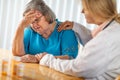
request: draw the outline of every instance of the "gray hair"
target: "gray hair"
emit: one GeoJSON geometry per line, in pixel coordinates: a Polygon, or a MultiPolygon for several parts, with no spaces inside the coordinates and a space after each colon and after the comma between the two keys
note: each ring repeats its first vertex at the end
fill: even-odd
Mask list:
{"type": "Polygon", "coordinates": [[[33,10],[37,10],[41,12],[43,16],[45,16],[47,22],[52,23],[54,20],[55,22],[56,17],[52,10],[47,6],[43,0],[31,0],[26,6],[25,10],[23,14],[23,16],[29,11],[33,9],[33,10]]]}

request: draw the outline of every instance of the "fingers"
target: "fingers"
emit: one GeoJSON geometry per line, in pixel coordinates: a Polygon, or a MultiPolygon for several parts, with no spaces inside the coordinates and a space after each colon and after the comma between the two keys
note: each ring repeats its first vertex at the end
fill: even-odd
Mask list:
{"type": "Polygon", "coordinates": [[[43,15],[38,11],[32,10],[28,12],[27,12],[24,17],[23,20],[23,22],[27,25],[31,24],[32,23],[37,19],[41,17],[43,15]]]}
{"type": "Polygon", "coordinates": [[[37,54],[34,56],[36,57],[39,62],[43,57],[44,56],[48,53],[44,52],[43,53],[37,54]]]}
{"type": "Polygon", "coordinates": [[[29,12],[24,15],[26,16],[30,16],[34,14],[36,17],[39,17],[43,15],[38,11],[36,10],[30,10],[29,12]]]}
{"type": "Polygon", "coordinates": [[[35,14],[26,15],[24,18],[24,20],[30,23],[31,24],[34,20],[38,18],[39,17],[35,15],[39,15],[37,14],[33,13],[35,14]]]}
{"type": "Polygon", "coordinates": [[[35,63],[38,62],[38,61],[34,55],[24,55],[26,56],[22,56],[21,59],[22,62],[31,62],[35,63]]]}
{"type": "Polygon", "coordinates": [[[27,14],[26,12],[24,16],[27,16],[31,14],[35,13],[35,10],[31,10],[27,12],[27,14]]]}
{"type": "Polygon", "coordinates": [[[29,12],[25,14],[24,19],[24,20],[28,22],[29,21],[30,22],[32,18],[33,20],[37,17],[36,16],[36,15],[34,11],[32,10],[33,11],[29,11],[29,12]],[[33,19],[33,18],[34,18],[34,19],[33,19]]]}
{"type": "Polygon", "coordinates": [[[21,58],[21,62],[28,62],[26,63],[30,62],[35,63],[39,62],[42,58],[43,56],[47,54],[45,51],[44,53],[36,54],[35,56],[33,55],[28,55],[30,54],[22,56],[21,58]]]}
{"type": "Polygon", "coordinates": [[[68,29],[72,29],[73,25],[73,22],[68,21],[64,21],[66,22],[63,22],[58,28],[59,33],[60,31],[68,29]]]}
{"type": "Polygon", "coordinates": [[[61,24],[60,25],[58,28],[59,33],[60,31],[65,29],[68,24],[67,20],[66,22],[64,22],[61,24]]]}
{"type": "Polygon", "coordinates": [[[29,58],[26,58],[26,56],[22,56],[24,57],[21,57],[21,62],[29,62],[29,58]]]}
{"type": "Polygon", "coordinates": [[[35,56],[39,62],[42,58],[42,54],[36,54],[35,56]]]}

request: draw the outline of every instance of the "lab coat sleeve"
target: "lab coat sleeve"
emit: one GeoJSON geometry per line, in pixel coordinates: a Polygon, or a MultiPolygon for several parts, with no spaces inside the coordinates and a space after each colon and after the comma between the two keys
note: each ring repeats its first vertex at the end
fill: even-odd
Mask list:
{"type": "Polygon", "coordinates": [[[111,53],[108,51],[110,51],[108,47],[107,41],[103,40],[103,38],[98,38],[98,40],[93,40],[87,43],[84,48],[82,53],[79,53],[76,59],[71,60],[67,60],[55,59],[53,55],[48,54],[43,57],[40,62],[40,65],[49,66],[49,67],[64,73],[67,74],[79,77],[92,78],[98,76],[100,74],[102,74],[108,65],[110,61],[109,59],[109,55],[105,54],[106,53],[111,53]],[[107,49],[105,49],[106,47],[107,49]]]}
{"type": "Polygon", "coordinates": [[[77,37],[78,37],[79,41],[82,45],[84,45],[91,39],[92,39],[91,31],[82,25],[77,23],[74,23],[72,31],[73,30],[75,32],[77,37]]]}

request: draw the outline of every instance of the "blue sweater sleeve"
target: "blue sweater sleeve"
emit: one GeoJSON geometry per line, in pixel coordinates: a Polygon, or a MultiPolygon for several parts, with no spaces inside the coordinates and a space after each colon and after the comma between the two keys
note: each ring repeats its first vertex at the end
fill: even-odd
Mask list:
{"type": "Polygon", "coordinates": [[[62,55],[68,55],[69,57],[76,58],[76,57],[78,53],[78,42],[74,32],[71,30],[65,30],[63,33],[62,38],[62,42],[61,46],[62,50],[62,55]]]}
{"type": "Polygon", "coordinates": [[[29,49],[30,37],[32,30],[30,27],[28,27],[24,29],[24,49],[26,54],[29,53],[29,49]]]}

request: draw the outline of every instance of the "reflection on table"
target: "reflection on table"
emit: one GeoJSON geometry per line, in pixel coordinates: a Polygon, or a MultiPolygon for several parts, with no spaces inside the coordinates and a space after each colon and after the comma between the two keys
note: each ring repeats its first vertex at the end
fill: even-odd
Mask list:
{"type": "Polygon", "coordinates": [[[54,70],[44,66],[40,66],[39,64],[35,63],[23,63],[19,61],[19,57],[12,56],[11,52],[7,50],[0,49],[0,80],[85,80],[82,78],[80,78],[67,75],[54,70]]]}
{"type": "Polygon", "coordinates": [[[118,76],[117,77],[115,80],[120,80],[120,75],[118,76]]]}

